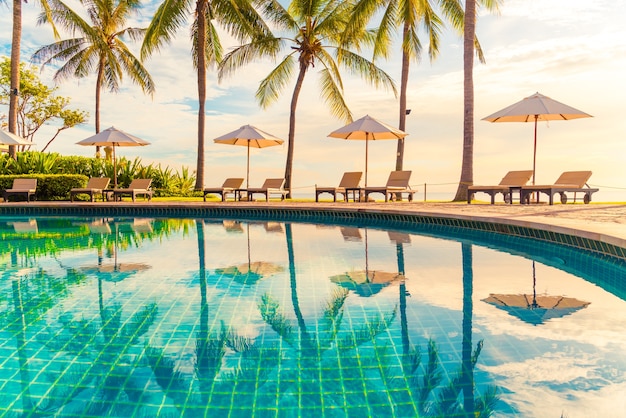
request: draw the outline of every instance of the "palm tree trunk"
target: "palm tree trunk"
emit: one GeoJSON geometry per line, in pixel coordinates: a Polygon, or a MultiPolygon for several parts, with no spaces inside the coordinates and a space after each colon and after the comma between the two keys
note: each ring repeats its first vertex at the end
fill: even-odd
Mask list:
{"type": "Polygon", "coordinates": [[[468,186],[473,184],[473,153],[474,131],[474,97],[473,74],[474,47],[476,15],[476,4],[475,0],[467,0],[465,6],[464,39],[464,119],[463,142],[462,171],[459,184],[454,201],[467,201],[468,186]]]}
{"type": "MultiPolygon", "coordinates": [[[[100,131],[100,113],[101,93],[104,74],[104,62],[100,61],[97,75],[96,80],[95,103],[95,132],[97,135],[100,131]]],[[[96,146],[96,158],[100,158],[100,146],[96,146]]],[[[114,173],[115,178],[118,173],[114,173]]]]}
{"type": "Polygon", "coordinates": [[[462,359],[461,386],[463,394],[464,410],[467,417],[473,417],[475,408],[474,395],[474,384],[472,354],[472,323],[473,303],[472,299],[473,291],[473,259],[472,244],[462,243],[462,250],[463,280],[463,315],[462,328],[463,332],[462,345],[462,359]]]}
{"type": "Polygon", "coordinates": [[[289,131],[288,138],[288,150],[285,171],[285,188],[287,191],[287,198],[291,198],[292,174],[294,148],[295,132],[295,117],[298,99],[300,94],[307,68],[306,64],[300,63],[300,69],[292,97],[290,109],[289,131]]]}
{"type": "MultiPolygon", "coordinates": [[[[22,20],[22,0],[13,0],[13,24],[12,35],[11,58],[11,78],[10,83],[8,128],[11,133],[17,134],[18,96],[20,85],[20,63],[22,20]]],[[[16,158],[17,147],[13,145],[9,147],[9,154],[12,158],[16,158]]]]}
{"type": "MultiPolygon", "coordinates": [[[[406,123],[408,76],[409,76],[410,61],[408,53],[403,50],[402,57],[401,79],[399,103],[400,107],[399,112],[399,123],[398,127],[401,131],[405,131],[406,123]]],[[[404,138],[402,138],[397,140],[397,151],[396,166],[395,170],[399,171],[403,169],[404,145],[404,138]]],[[[409,25],[405,22],[403,30],[403,39],[405,39],[409,30],[409,25]]],[[[402,194],[397,194],[400,199],[402,194]]]]}
{"type": "Polygon", "coordinates": [[[204,157],[205,147],[204,141],[205,133],[205,113],[206,91],[206,53],[205,49],[206,45],[206,10],[207,4],[206,0],[198,0],[196,10],[198,22],[196,51],[198,59],[197,66],[197,78],[199,107],[198,112],[198,141],[197,158],[196,179],[195,190],[202,190],[204,187],[204,171],[205,161],[204,157]]]}

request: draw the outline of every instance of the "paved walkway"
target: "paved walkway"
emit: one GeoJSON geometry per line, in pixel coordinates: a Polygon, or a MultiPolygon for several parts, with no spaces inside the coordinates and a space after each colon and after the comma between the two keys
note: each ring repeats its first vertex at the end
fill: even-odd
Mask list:
{"type": "Polygon", "coordinates": [[[609,243],[626,248],[626,205],[605,203],[554,205],[542,204],[538,205],[476,204],[469,205],[465,203],[393,202],[346,203],[342,202],[283,202],[273,201],[268,203],[264,202],[175,202],[171,201],[163,202],[155,201],[147,202],[139,198],[136,203],[130,201],[105,203],[67,202],[2,203],[2,205],[21,205],[49,207],[59,207],[71,205],[109,205],[113,206],[126,205],[132,206],[149,205],[164,207],[201,206],[241,207],[242,206],[264,208],[281,206],[315,210],[324,209],[345,209],[362,211],[389,212],[409,212],[427,216],[441,216],[473,220],[488,221],[533,227],[576,235],[609,243]]]}

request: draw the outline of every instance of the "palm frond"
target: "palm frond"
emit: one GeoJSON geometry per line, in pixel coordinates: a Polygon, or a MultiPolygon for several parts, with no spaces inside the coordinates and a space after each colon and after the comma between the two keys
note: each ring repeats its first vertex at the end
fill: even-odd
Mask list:
{"type": "Polygon", "coordinates": [[[236,47],[224,57],[219,66],[218,71],[218,78],[221,80],[230,75],[240,68],[251,63],[256,60],[266,56],[274,58],[280,50],[283,42],[280,38],[275,38],[272,36],[254,40],[253,42],[236,47]]]}
{"type": "Polygon", "coordinates": [[[187,13],[191,10],[192,0],[164,0],[158,8],[145,34],[144,41],[141,48],[141,58],[145,59],[153,53],[159,51],[164,44],[171,42],[178,29],[186,23],[187,13]]]}
{"type": "Polygon", "coordinates": [[[343,92],[341,86],[337,84],[327,67],[319,72],[320,76],[320,94],[323,100],[330,108],[332,115],[347,123],[349,123],[352,119],[352,114],[347,105],[343,96],[343,92]]]}
{"type": "Polygon", "coordinates": [[[155,84],[146,68],[143,66],[142,62],[133,55],[124,44],[120,44],[117,52],[118,61],[126,74],[130,77],[132,81],[140,87],[144,93],[154,94],[155,90],[155,84]]]}
{"type": "Polygon", "coordinates": [[[278,30],[290,30],[295,32],[299,29],[299,24],[283,6],[278,0],[253,0],[253,4],[260,10],[262,15],[272,24],[277,27],[278,30]]]}
{"type": "Polygon", "coordinates": [[[377,66],[371,61],[363,57],[348,50],[343,50],[337,55],[341,57],[340,64],[344,66],[353,74],[360,76],[378,88],[381,87],[392,90],[395,96],[397,96],[397,91],[395,83],[391,77],[383,70],[377,66]]]}
{"type": "Polygon", "coordinates": [[[287,83],[295,68],[296,62],[292,54],[290,54],[281,61],[278,66],[274,68],[266,78],[262,80],[258,89],[255,95],[260,105],[265,108],[278,99],[280,93],[287,83]]]}

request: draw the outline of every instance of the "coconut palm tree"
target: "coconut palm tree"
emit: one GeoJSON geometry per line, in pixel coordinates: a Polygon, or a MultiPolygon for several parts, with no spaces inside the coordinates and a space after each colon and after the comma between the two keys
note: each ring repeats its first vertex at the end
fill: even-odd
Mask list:
{"type": "Polygon", "coordinates": [[[220,65],[219,74],[220,78],[230,75],[237,69],[258,59],[266,57],[276,60],[284,54],[276,67],[261,82],[255,96],[263,109],[276,101],[292,76],[297,74],[291,101],[288,140],[288,150],[285,169],[285,188],[290,191],[286,197],[291,197],[296,115],[297,104],[306,74],[317,64],[320,68],[320,95],[329,107],[333,115],[347,122],[352,122],[352,115],[344,99],[342,80],[339,68],[343,65],[350,73],[359,74],[376,86],[383,86],[391,89],[396,93],[395,86],[390,76],[372,62],[352,50],[371,42],[369,35],[366,31],[353,30],[350,39],[342,39],[342,33],[346,27],[351,11],[351,3],[340,0],[292,0],[287,9],[277,1],[266,0],[260,2],[261,9],[276,29],[278,35],[258,36],[248,43],[236,48],[226,55],[220,65]]]}
{"type": "MultiPolygon", "coordinates": [[[[18,97],[20,85],[20,67],[21,45],[22,21],[22,1],[26,2],[26,0],[13,0],[13,13],[12,17],[13,21],[12,33],[11,56],[11,82],[10,87],[11,91],[9,103],[9,111],[8,124],[9,132],[16,134],[18,133],[17,124],[18,126],[18,97]]],[[[47,16],[50,16],[50,8],[46,0],[40,0],[42,8],[47,16]]],[[[16,158],[17,146],[9,146],[9,153],[12,158],[16,158]]],[[[58,38],[58,33],[54,25],[52,25],[54,36],[58,38]]],[[[2,0],[0,3],[6,3],[6,0],[2,0]]]]}
{"type": "MultiPolygon", "coordinates": [[[[454,29],[461,30],[463,23],[463,10],[459,0],[431,0],[427,1],[413,0],[404,1],[396,0],[359,0],[354,9],[348,29],[344,34],[349,34],[353,31],[359,31],[375,16],[379,16],[382,10],[382,17],[375,31],[376,35],[374,46],[374,58],[390,58],[393,38],[396,32],[401,28],[402,38],[401,48],[402,56],[399,103],[399,129],[404,131],[406,126],[407,106],[407,91],[410,66],[410,62],[420,58],[423,48],[423,44],[418,35],[420,27],[425,31],[428,39],[428,54],[431,61],[439,55],[440,37],[444,24],[436,9],[438,5],[442,14],[452,25],[454,29]]],[[[397,145],[396,170],[403,170],[404,139],[399,139],[397,145]]]]}
{"type": "MultiPolygon", "coordinates": [[[[86,77],[95,70],[96,74],[95,109],[95,132],[100,133],[100,115],[101,91],[106,87],[112,92],[118,92],[124,73],[147,94],[154,94],[155,86],[150,75],[139,59],[134,56],[122,39],[125,35],[134,41],[140,40],[146,29],[125,27],[126,21],[141,8],[140,0],[119,0],[115,1],[97,0],[79,0],[85,8],[90,21],[86,20],[60,0],[49,0],[52,8],[50,16],[42,14],[40,18],[41,22],[51,21],[72,33],[79,33],[78,37],[58,41],[40,48],[33,54],[32,59],[45,65],[55,62],[64,63],[54,74],[54,81],[61,81],[71,77],[82,78],[86,77]]],[[[97,154],[100,147],[96,147],[97,154]]]]}
{"type": "Polygon", "coordinates": [[[147,30],[141,50],[141,55],[144,59],[161,48],[163,44],[171,41],[175,33],[186,21],[186,14],[194,17],[191,29],[193,64],[197,71],[198,99],[198,145],[195,189],[202,190],[204,183],[204,148],[206,87],[207,67],[219,63],[222,57],[223,51],[222,43],[219,36],[218,27],[225,29],[228,33],[240,41],[268,30],[263,21],[248,1],[232,2],[224,0],[164,0],[158,8],[147,30]]]}
{"type": "Polygon", "coordinates": [[[464,115],[463,144],[462,165],[459,185],[453,201],[466,201],[468,186],[473,184],[473,154],[474,132],[474,92],[473,77],[474,55],[474,47],[476,23],[476,9],[478,5],[484,5],[487,9],[497,11],[500,0],[466,0],[465,6],[464,29],[464,50],[463,54],[464,60],[464,115]]]}

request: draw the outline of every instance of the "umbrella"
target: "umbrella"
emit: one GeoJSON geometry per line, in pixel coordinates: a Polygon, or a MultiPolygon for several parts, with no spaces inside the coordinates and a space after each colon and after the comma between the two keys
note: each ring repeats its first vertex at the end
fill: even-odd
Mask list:
{"type": "MultiPolygon", "coordinates": [[[[274,263],[262,261],[251,261],[249,223],[246,224],[247,240],[247,255],[248,259],[247,263],[244,263],[216,269],[216,273],[233,277],[235,281],[247,285],[253,284],[265,277],[284,271],[284,267],[274,263]]],[[[228,225],[224,220],[224,225],[227,231],[242,232],[242,229],[233,229],[232,224],[228,223],[228,225]]],[[[237,226],[241,227],[240,222],[235,222],[237,226]]]]}
{"type": "Polygon", "coordinates": [[[401,273],[396,273],[373,270],[357,270],[329,277],[331,281],[343,287],[354,291],[361,296],[366,297],[374,295],[393,282],[406,280],[401,273]]]}
{"type": "Polygon", "coordinates": [[[16,146],[23,145],[34,145],[34,143],[23,138],[13,133],[4,130],[0,130],[0,145],[16,146]]]}
{"type": "Polygon", "coordinates": [[[593,116],[552,99],[537,92],[534,94],[497,112],[482,119],[491,122],[534,122],[534,139],[533,162],[533,171],[532,184],[535,185],[535,173],[537,140],[537,121],[560,120],[566,120],[589,117],[593,116]]]}
{"type": "Polygon", "coordinates": [[[147,270],[152,267],[143,263],[117,263],[116,260],[114,264],[102,264],[97,266],[81,268],[83,272],[90,273],[97,273],[103,280],[111,282],[119,282],[138,272],[147,270]]]}
{"type": "Polygon", "coordinates": [[[114,188],[117,188],[117,170],[115,148],[122,146],[145,146],[150,144],[149,142],[115,128],[116,127],[111,127],[97,134],[77,142],[77,144],[85,146],[111,146],[113,151],[113,158],[114,172],[113,176],[114,180],[114,188]]]}
{"type": "Polygon", "coordinates": [[[368,148],[368,144],[370,140],[401,139],[408,134],[383,122],[377,120],[368,115],[360,119],[330,133],[327,137],[340,138],[348,140],[365,140],[366,144],[365,159],[365,185],[367,188],[368,148]]]}
{"type": "Polygon", "coordinates": [[[214,143],[245,146],[247,147],[247,163],[246,186],[248,189],[249,185],[250,148],[263,148],[282,144],[284,141],[251,125],[244,125],[238,129],[214,139],[214,143]]]}
{"type": "Polygon", "coordinates": [[[533,325],[540,325],[549,319],[562,317],[573,313],[589,305],[590,302],[582,301],[575,298],[556,295],[546,295],[548,294],[537,295],[535,289],[536,282],[535,277],[535,265],[533,260],[533,294],[491,294],[482,301],[493,305],[524,321],[533,325]]]}
{"type": "MultiPolygon", "coordinates": [[[[368,244],[367,229],[365,229],[365,270],[359,270],[351,271],[329,277],[331,281],[343,287],[354,291],[361,296],[368,297],[380,292],[383,288],[394,282],[403,282],[405,279],[403,272],[388,272],[369,269],[368,252],[368,244]]],[[[361,241],[361,235],[358,228],[350,227],[341,227],[341,232],[345,241],[361,241]]]]}

